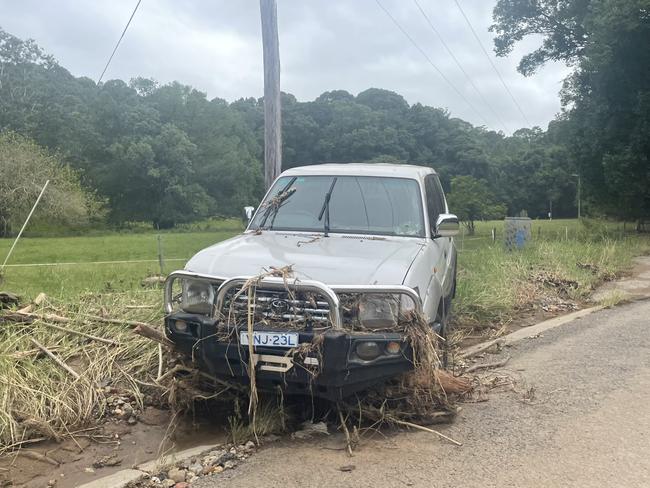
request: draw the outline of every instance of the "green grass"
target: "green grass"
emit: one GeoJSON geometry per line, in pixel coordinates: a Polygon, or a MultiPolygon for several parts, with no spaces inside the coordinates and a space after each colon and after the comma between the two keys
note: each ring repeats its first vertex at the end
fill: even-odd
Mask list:
{"type": "Polygon", "coordinates": [[[576,220],[556,220],[552,221],[532,221],[533,239],[524,249],[517,251],[507,251],[503,244],[503,222],[482,222],[477,224],[475,236],[462,236],[457,241],[459,251],[459,271],[455,312],[458,323],[479,327],[509,322],[515,318],[519,310],[528,308],[544,293],[555,293],[556,290],[546,288],[534,279],[541,274],[575,282],[578,286],[567,288],[567,298],[580,302],[586,300],[597,285],[631,268],[632,257],[650,252],[650,238],[629,233],[623,236],[621,223],[588,222],[586,226],[576,220]],[[491,233],[492,227],[497,229],[497,240],[492,242],[491,233]]]}
{"type": "MultiPolygon", "coordinates": [[[[27,297],[35,297],[40,291],[59,298],[73,297],[84,291],[127,291],[139,288],[142,279],[149,275],[161,273],[158,261],[158,243],[157,234],[118,234],[84,237],[57,237],[21,238],[8,264],[87,263],[101,261],[120,261],[149,260],[152,262],[109,264],[62,264],[55,266],[22,267],[10,266],[6,268],[0,288],[14,291],[27,297]]],[[[183,267],[186,260],[201,249],[235,235],[237,231],[160,233],[166,273],[183,267]]],[[[12,239],[0,239],[0,256],[2,262],[12,243],[12,239]]]]}

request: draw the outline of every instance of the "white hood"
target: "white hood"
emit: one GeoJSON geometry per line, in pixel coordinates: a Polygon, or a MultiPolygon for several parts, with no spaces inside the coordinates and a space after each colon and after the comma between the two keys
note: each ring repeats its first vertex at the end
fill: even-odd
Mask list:
{"type": "Polygon", "coordinates": [[[424,244],[423,239],[398,237],[375,237],[334,234],[324,238],[321,234],[299,234],[270,231],[265,231],[259,234],[249,232],[206,248],[195,255],[186,265],[185,270],[227,278],[238,276],[254,276],[271,267],[292,265],[296,277],[320,281],[329,285],[397,285],[402,284],[411,265],[424,244]]]}

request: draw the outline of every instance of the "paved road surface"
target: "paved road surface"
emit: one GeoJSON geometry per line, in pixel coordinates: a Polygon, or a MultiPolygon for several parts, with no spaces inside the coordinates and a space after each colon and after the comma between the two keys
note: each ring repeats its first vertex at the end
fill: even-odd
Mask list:
{"type": "Polygon", "coordinates": [[[526,380],[520,389],[534,387],[535,397],[532,405],[522,401],[522,395],[513,392],[493,394],[488,402],[465,405],[456,423],[440,430],[464,443],[462,447],[456,447],[423,432],[401,433],[388,438],[366,441],[352,457],[323,447],[341,444],[339,440],[284,443],[261,451],[235,470],[192,484],[193,488],[226,487],[391,487],[408,486],[434,488],[443,487],[650,487],[650,300],[599,312],[547,332],[542,337],[521,342],[505,351],[512,356],[508,369],[526,380]],[[355,465],[353,472],[342,472],[337,468],[351,464],[355,465]]]}

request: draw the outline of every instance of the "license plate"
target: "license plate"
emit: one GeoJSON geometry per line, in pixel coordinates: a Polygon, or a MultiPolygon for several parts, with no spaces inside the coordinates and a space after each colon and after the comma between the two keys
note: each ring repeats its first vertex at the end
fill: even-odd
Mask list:
{"type": "MultiPolygon", "coordinates": [[[[253,346],[274,347],[284,347],[289,348],[298,346],[298,333],[267,332],[259,331],[253,331],[253,346]]],[[[240,334],[240,345],[249,345],[249,337],[248,332],[241,331],[240,334]]]]}

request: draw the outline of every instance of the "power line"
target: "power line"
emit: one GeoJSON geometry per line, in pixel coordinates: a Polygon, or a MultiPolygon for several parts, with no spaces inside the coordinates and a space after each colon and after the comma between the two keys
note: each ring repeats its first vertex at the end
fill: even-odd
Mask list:
{"type": "Polygon", "coordinates": [[[103,78],[124,36],[142,0],[138,0],[138,1],[128,21],[111,54],[98,80],[97,84],[99,84],[103,78]]]}
{"type": "Polygon", "coordinates": [[[419,0],[414,0],[415,4],[424,18],[443,46],[454,61],[457,66],[464,75],[467,80],[497,120],[507,134],[508,130],[502,119],[483,95],[457,58],[440,33],[428,17],[418,1],[419,0]]]}
{"type": "Polygon", "coordinates": [[[435,64],[426,53],[397,21],[381,3],[380,0],[375,0],[377,4],[392,21],[395,25],[421,54],[434,69],[453,90],[474,112],[486,125],[490,125],[485,118],[445,75],[435,64]]]}
{"type": "Polygon", "coordinates": [[[529,127],[532,126],[521,107],[507,85],[488,53],[469,19],[462,8],[458,0],[453,0],[468,25],[485,56],[500,80],[504,88],[522,116],[529,127]]]}

